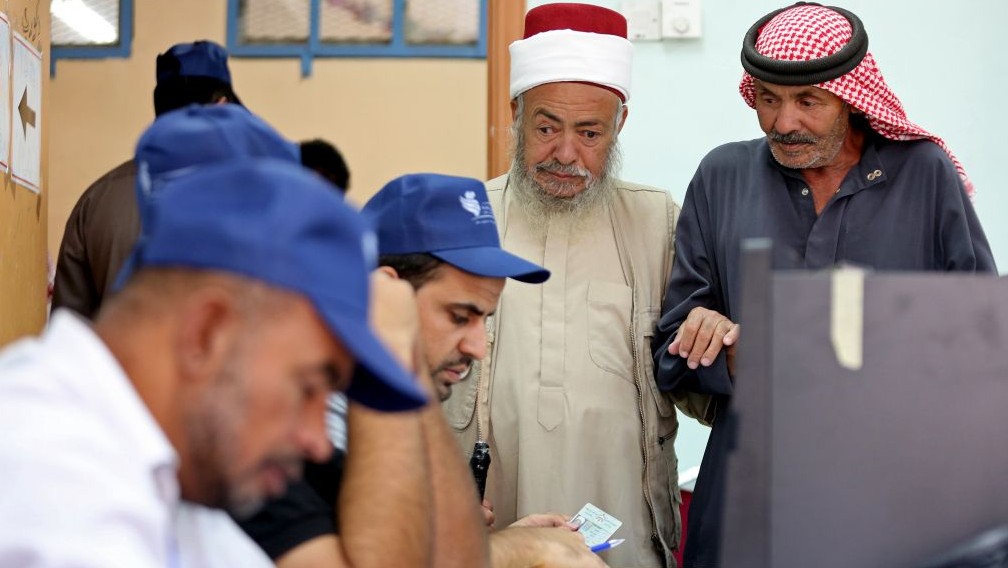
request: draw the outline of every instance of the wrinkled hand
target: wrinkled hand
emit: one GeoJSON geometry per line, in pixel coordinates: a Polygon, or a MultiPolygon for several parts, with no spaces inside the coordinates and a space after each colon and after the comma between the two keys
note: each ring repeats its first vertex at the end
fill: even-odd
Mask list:
{"type": "Polygon", "coordinates": [[[716,311],[701,307],[697,307],[692,309],[680,327],[675,338],[668,348],[669,354],[687,359],[687,366],[691,369],[710,366],[723,348],[727,348],[726,354],[729,374],[734,376],[735,347],[740,335],[740,326],[716,311]]]}
{"type": "Polygon", "coordinates": [[[585,542],[581,533],[564,528],[536,528],[530,529],[540,533],[543,538],[547,540],[548,546],[544,547],[539,565],[560,568],[598,568],[607,566],[598,555],[592,552],[585,542]]]}
{"type": "Polygon", "coordinates": [[[554,513],[539,513],[526,516],[512,523],[509,527],[526,527],[565,528],[571,531],[576,531],[578,527],[571,525],[565,516],[554,513]]]}
{"type": "Polygon", "coordinates": [[[484,499],[482,502],[481,507],[486,528],[490,530],[495,529],[495,515],[492,502],[488,499],[484,499]]]}
{"type": "MultiPolygon", "coordinates": [[[[597,554],[591,552],[590,548],[586,545],[582,534],[564,527],[510,527],[493,534],[502,536],[524,552],[522,566],[547,566],[553,568],[603,568],[607,566],[597,554]]],[[[495,545],[491,540],[491,549],[495,545]]]]}
{"type": "Polygon", "coordinates": [[[414,291],[411,285],[406,281],[393,278],[379,269],[371,273],[370,283],[371,299],[369,309],[369,322],[379,338],[406,369],[416,372],[418,368],[419,319],[414,291]]]}

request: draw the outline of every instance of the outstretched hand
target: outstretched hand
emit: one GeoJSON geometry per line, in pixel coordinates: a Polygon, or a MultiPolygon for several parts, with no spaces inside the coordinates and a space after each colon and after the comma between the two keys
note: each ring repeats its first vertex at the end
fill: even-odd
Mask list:
{"type": "Polygon", "coordinates": [[[691,370],[701,366],[709,368],[722,349],[726,349],[729,375],[734,375],[735,348],[740,334],[740,326],[717,311],[701,307],[697,307],[692,309],[678,330],[676,337],[668,347],[669,354],[687,359],[687,365],[691,370]]]}

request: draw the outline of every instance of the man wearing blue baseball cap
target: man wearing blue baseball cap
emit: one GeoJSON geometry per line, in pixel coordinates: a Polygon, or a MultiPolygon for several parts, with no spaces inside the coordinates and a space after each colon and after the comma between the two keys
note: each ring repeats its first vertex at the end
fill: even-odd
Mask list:
{"type": "MultiPolygon", "coordinates": [[[[405,175],[388,183],[366,203],[361,213],[374,223],[378,238],[380,269],[411,283],[415,291],[419,311],[421,343],[428,367],[442,401],[449,399],[452,386],[470,375],[473,367],[487,356],[487,319],[494,313],[508,277],[513,287],[541,284],[551,276],[548,270],[502,249],[495,217],[482,180],[433,174],[405,175]]],[[[527,566],[592,567],[605,565],[590,549],[562,514],[531,514],[489,535],[491,565],[497,568],[527,566]]],[[[438,518],[461,518],[464,491],[472,486],[472,474],[460,458],[459,447],[440,412],[430,419],[428,438],[432,478],[443,480],[431,486],[438,518]]],[[[438,540],[435,532],[434,565],[450,565],[456,550],[448,533],[438,540]]],[[[488,523],[492,524],[492,511],[484,507],[488,523]]]]}
{"type": "MultiPolygon", "coordinates": [[[[167,182],[205,165],[248,157],[269,157],[295,164],[299,161],[297,145],[283,137],[262,120],[241,106],[234,104],[192,105],[162,114],[142,135],[136,146],[136,200],[142,225],[147,223],[155,196],[167,182]]],[[[268,560],[226,514],[183,501],[176,516],[179,551],[184,565],[194,564],[208,567],[233,565],[236,557],[245,568],[268,565],[268,560]]],[[[121,274],[117,287],[125,276],[121,274]]]]}
{"type": "MultiPolygon", "coordinates": [[[[550,274],[543,268],[502,250],[483,184],[475,179],[429,174],[406,175],[390,182],[365,205],[362,212],[374,225],[378,236],[379,270],[413,286],[419,310],[422,360],[442,399],[449,397],[451,385],[469,373],[469,368],[486,354],[485,320],[495,309],[506,278],[532,284],[542,283],[550,274]]],[[[421,421],[427,453],[425,464],[430,482],[421,492],[431,500],[433,533],[431,566],[485,566],[483,527],[478,515],[472,477],[436,403],[424,411],[421,421]]],[[[342,566],[332,543],[342,538],[344,518],[333,518],[334,504],[347,497],[347,488],[338,485],[340,467],[337,463],[327,475],[305,477],[311,494],[292,496],[266,506],[267,520],[250,531],[281,568],[342,566]]],[[[586,547],[580,535],[571,531],[562,515],[532,515],[512,527],[490,534],[490,559],[493,567],[541,565],[580,567],[602,566],[601,561],[586,547]]],[[[355,433],[351,431],[349,456],[355,456],[355,433]]]]}
{"type": "MultiPolygon", "coordinates": [[[[387,348],[369,327],[370,273],[375,264],[373,237],[361,219],[320,178],[285,160],[247,159],[204,167],[165,183],[130,260],[127,283],[103,307],[93,325],[66,310],[58,310],[43,336],[21,341],[0,354],[0,468],[4,473],[4,507],[0,508],[0,566],[179,566],[178,540],[172,522],[180,498],[246,515],[268,497],[282,493],[289,479],[298,477],[303,459],[324,460],[332,453],[324,428],[325,398],[336,387],[375,415],[419,408],[430,398],[408,372],[418,322],[408,288],[389,279],[378,280],[387,348]]],[[[350,428],[367,442],[346,466],[344,488],[368,496],[368,506],[347,504],[345,532],[390,522],[401,538],[397,552],[409,562],[426,554],[425,503],[414,499],[406,465],[425,459],[417,412],[401,412],[394,432],[366,428],[367,412],[350,428]]]]}
{"type": "Polygon", "coordinates": [[[485,320],[494,311],[507,277],[525,283],[538,284],[548,280],[549,271],[501,249],[494,216],[482,183],[474,179],[432,174],[405,175],[389,183],[367,202],[362,210],[363,215],[375,223],[381,266],[389,268],[391,273],[410,282],[417,293],[427,364],[443,401],[450,396],[450,387],[466,376],[474,362],[485,357],[486,345],[485,320]]]}
{"type": "MultiPolygon", "coordinates": [[[[67,307],[89,318],[94,315],[106,294],[110,292],[124,259],[128,256],[139,232],[140,221],[134,194],[136,163],[128,160],[106,173],[84,191],[68,218],[58,257],[54,283],[52,308],[67,307]]],[[[156,62],[156,84],[153,96],[156,117],[191,104],[241,103],[234,92],[225,48],[209,40],[177,44],[158,56],[156,62]]]]}

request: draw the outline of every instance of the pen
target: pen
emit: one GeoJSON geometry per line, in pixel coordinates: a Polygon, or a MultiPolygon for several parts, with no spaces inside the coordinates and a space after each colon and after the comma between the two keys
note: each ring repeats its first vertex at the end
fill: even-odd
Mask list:
{"type": "Polygon", "coordinates": [[[596,553],[604,551],[617,546],[623,543],[625,539],[613,539],[601,543],[591,547],[591,552],[596,553]]]}

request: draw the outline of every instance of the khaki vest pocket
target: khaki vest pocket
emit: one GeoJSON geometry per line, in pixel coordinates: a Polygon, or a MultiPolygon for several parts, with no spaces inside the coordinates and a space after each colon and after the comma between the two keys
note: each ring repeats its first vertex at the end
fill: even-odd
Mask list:
{"type": "Polygon", "coordinates": [[[599,281],[593,281],[589,283],[587,295],[588,313],[588,327],[587,331],[589,354],[595,365],[628,381],[633,382],[633,357],[631,351],[630,332],[633,303],[632,289],[625,285],[599,281]]]}

